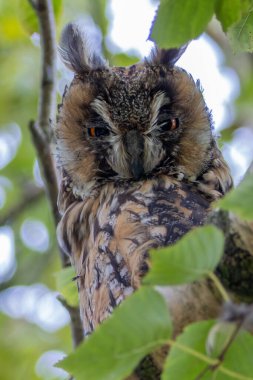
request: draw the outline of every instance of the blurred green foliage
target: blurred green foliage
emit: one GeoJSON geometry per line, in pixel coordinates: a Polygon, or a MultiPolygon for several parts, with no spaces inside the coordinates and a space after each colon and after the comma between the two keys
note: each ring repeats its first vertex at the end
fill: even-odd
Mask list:
{"type": "MultiPolygon", "coordinates": [[[[21,141],[14,157],[1,171],[0,180],[8,180],[9,185],[2,185],[6,194],[6,198],[0,211],[0,219],[8,214],[14,206],[20,204],[30,188],[36,186],[34,174],[34,167],[36,160],[35,151],[31,141],[28,125],[30,120],[35,120],[37,116],[37,107],[40,82],[40,49],[32,40],[29,34],[36,29],[37,22],[27,0],[0,1],[0,139],[2,133],[9,133],[12,123],[17,124],[21,132],[21,141]]],[[[9,222],[14,231],[15,241],[15,252],[17,267],[14,275],[4,282],[0,283],[0,297],[4,290],[19,285],[32,285],[36,283],[44,283],[49,289],[56,290],[55,273],[60,271],[60,261],[58,255],[54,227],[50,209],[45,196],[39,198],[37,202],[30,203],[9,222]],[[50,242],[48,250],[41,254],[26,246],[20,236],[20,229],[23,223],[27,218],[41,221],[47,226],[50,242]]],[[[0,350],[1,380],[42,379],[35,373],[35,365],[40,356],[48,350],[59,350],[69,354],[72,348],[70,330],[67,326],[52,333],[44,331],[38,326],[23,319],[14,319],[0,313],[0,333],[1,339],[0,350]]],[[[227,62],[238,74],[241,81],[241,93],[237,101],[236,115],[233,125],[224,130],[224,141],[230,141],[235,131],[242,126],[246,125],[251,128],[253,92],[252,68],[253,64],[252,57],[245,54],[239,58],[233,55],[228,45],[223,43],[222,33],[214,31],[213,36],[224,52],[227,62]]],[[[104,37],[106,36],[110,22],[106,9],[107,5],[107,0],[92,1],[86,0],[65,0],[59,1],[54,1],[57,18],[57,34],[58,38],[63,24],[89,14],[99,26],[104,37]]],[[[129,65],[137,61],[136,57],[132,57],[122,53],[112,55],[108,49],[104,38],[102,42],[104,53],[111,63],[120,66],[129,65]]]]}

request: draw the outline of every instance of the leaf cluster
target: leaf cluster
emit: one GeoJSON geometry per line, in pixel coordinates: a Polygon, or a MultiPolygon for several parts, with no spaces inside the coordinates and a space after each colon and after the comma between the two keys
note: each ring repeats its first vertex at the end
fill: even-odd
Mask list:
{"type": "Polygon", "coordinates": [[[251,0],[211,0],[207,1],[203,0],[161,0],[153,26],[150,37],[162,48],[172,48],[179,47],[192,39],[196,38],[206,29],[207,25],[212,18],[216,17],[221,24],[223,30],[227,35],[230,41],[232,47],[235,52],[245,51],[249,52],[253,52],[253,4],[251,0]]]}

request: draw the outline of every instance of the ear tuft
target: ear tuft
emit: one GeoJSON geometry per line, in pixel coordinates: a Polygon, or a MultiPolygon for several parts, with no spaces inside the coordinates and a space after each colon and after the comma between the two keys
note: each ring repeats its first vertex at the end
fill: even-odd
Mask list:
{"type": "Polygon", "coordinates": [[[156,45],[152,50],[150,55],[147,59],[148,64],[153,65],[165,65],[169,67],[173,67],[178,60],[183,54],[187,48],[188,44],[185,45],[184,44],[181,48],[165,49],[159,49],[156,45]]]}
{"type": "Polygon", "coordinates": [[[60,54],[63,61],[66,66],[73,71],[78,74],[82,74],[90,71],[96,69],[101,69],[106,67],[106,63],[102,56],[98,53],[93,50],[91,45],[88,41],[87,35],[85,34],[77,24],[71,23],[66,25],[62,33],[59,49],[60,54]]]}

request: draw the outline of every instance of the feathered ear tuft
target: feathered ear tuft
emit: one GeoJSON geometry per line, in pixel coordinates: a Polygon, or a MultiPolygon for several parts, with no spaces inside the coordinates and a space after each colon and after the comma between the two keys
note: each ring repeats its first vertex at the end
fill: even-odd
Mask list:
{"type": "Polygon", "coordinates": [[[183,54],[187,48],[188,44],[185,45],[184,44],[181,48],[165,49],[159,49],[159,48],[155,46],[152,50],[150,55],[147,59],[148,64],[153,65],[157,65],[161,64],[166,66],[173,67],[177,61],[183,54]]]}
{"type": "Polygon", "coordinates": [[[78,74],[82,74],[90,71],[96,69],[101,69],[106,67],[106,63],[102,56],[98,53],[93,50],[88,41],[87,37],[77,24],[70,23],[66,25],[62,33],[59,49],[60,54],[63,61],[66,66],[73,71],[78,74]]]}

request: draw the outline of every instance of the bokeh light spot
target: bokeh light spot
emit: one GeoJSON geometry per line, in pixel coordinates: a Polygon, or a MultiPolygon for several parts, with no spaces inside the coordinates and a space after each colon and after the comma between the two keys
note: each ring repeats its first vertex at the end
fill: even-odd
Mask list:
{"type": "Polygon", "coordinates": [[[15,272],[16,268],[15,248],[14,241],[14,235],[12,229],[9,227],[5,226],[0,228],[0,283],[8,280],[12,277],[15,272]]]}
{"type": "Polygon", "coordinates": [[[51,350],[44,353],[41,356],[38,360],[35,367],[36,373],[39,377],[46,380],[67,379],[69,378],[67,372],[59,368],[54,367],[55,364],[61,360],[67,355],[63,353],[64,352],[51,350]]]}
{"type": "Polygon", "coordinates": [[[39,326],[39,327],[48,332],[54,332],[63,327],[69,322],[69,315],[66,309],[62,305],[57,298],[58,293],[50,290],[43,284],[34,284],[29,286],[16,286],[8,288],[0,293],[0,311],[13,318],[18,319],[24,319],[39,326]]]}
{"type": "Polygon", "coordinates": [[[22,136],[20,127],[16,124],[12,123],[0,130],[0,169],[4,168],[15,156],[19,146],[21,142],[21,138],[22,136]]]}
{"type": "Polygon", "coordinates": [[[32,250],[36,251],[37,252],[42,253],[47,251],[49,247],[49,236],[48,231],[46,227],[41,221],[29,219],[26,219],[23,223],[21,227],[21,232],[20,230],[22,240],[25,245],[32,250]]]}

